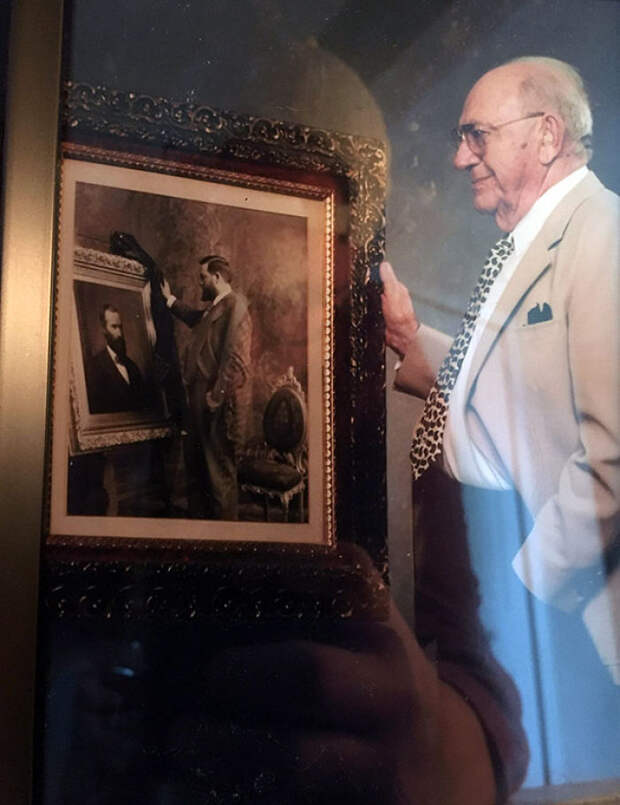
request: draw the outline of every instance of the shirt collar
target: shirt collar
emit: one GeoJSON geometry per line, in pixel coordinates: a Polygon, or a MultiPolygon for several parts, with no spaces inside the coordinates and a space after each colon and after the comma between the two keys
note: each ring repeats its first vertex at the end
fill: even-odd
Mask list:
{"type": "Polygon", "coordinates": [[[516,253],[523,252],[532,242],[543,226],[546,220],[561,201],[581,180],[585,178],[589,171],[587,166],[583,165],[555,184],[542,194],[526,214],[518,223],[511,234],[514,240],[516,253]]]}
{"type": "Polygon", "coordinates": [[[232,291],[230,290],[232,289],[227,289],[222,292],[216,296],[212,303],[211,308],[213,307],[232,291]]]}

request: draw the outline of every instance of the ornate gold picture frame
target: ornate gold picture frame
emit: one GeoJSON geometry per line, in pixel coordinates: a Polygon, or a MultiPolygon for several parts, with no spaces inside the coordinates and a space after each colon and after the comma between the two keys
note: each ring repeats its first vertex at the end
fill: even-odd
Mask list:
{"type": "MultiPolygon", "coordinates": [[[[333,551],[339,539],[359,543],[386,569],[385,432],[383,347],[376,276],[384,245],[385,152],[379,143],[356,137],[218,111],[204,106],[67,83],[64,94],[56,287],[48,545],[77,549],[204,550],[219,546],[238,555],[251,545],[333,551]],[[194,332],[172,316],[181,304],[206,315],[210,301],[201,295],[200,260],[215,253],[238,273],[232,290],[247,302],[251,339],[244,371],[249,379],[244,437],[235,446],[237,504],[233,513],[194,507],[196,480],[188,455],[199,441],[185,364],[195,345],[194,332]],[[149,399],[122,403],[97,401],[95,363],[109,363],[105,308],[123,326],[125,364],[136,367],[149,399]]],[[[117,366],[107,377],[106,391],[128,386],[128,371],[117,366]]]]}

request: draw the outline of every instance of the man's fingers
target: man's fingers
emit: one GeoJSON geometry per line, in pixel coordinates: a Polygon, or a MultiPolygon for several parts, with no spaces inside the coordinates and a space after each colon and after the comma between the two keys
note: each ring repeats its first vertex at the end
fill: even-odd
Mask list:
{"type": "Polygon", "coordinates": [[[392,267],[390,263],[385,261],[380,264],[379,270],[381,279],[384,285],[389,285],[398,281],[392,267]]]}
{"type": "Polygon", "coordinates": [[[380,271],[383,282],[383,292],[381,298],[381,305],[386,327],[385,338],[386,344],[402,359],[406,353],[419,327],[410,293],[404,284],[398,280],[389,262],[383,262],[380,267],[380,271]]]}
{"type": "Polygon", "coordinates": [[[384,261],[380,267],[380,273],[383,284],[382,305],[385,313],[386,309],[394,312],[400,315],[404,312],[409,312],[412,308],[411,298],[408,290],[404,284],[398,279],[390,263],[384,261]]]}

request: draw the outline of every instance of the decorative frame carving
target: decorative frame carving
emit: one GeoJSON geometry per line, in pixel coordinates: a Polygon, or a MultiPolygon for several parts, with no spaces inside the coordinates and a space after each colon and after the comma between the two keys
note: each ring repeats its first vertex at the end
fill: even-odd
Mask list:
{"type": "MultiPolygon", "coordinates": [[[[171,436],[171,431],[165,398],[160,391],[155,395],[151,405],[144,410],[95,413],[89,411],[87,366],[88,362],[85,346],[79,337],[86,328],[76,326],[71,333],[74,337],[73,352],[75,359],[70,366],[71,432],[70,443],[74,454],[171,436]]],[[[75,321],[79,322],[89,315],[97,314],[83,299],[80,305],[78,288],[89,288],[92,301],[104,299],[106,293],[122,298],[137,297],[133,306],[136,310],[133,318],[139,329],[143,350],[142,358],[152,365],[154,361],[155,332],[151,313],[149,288],[145,267],[139,262],[99,251],[78,246],[74,250],[74,283],[75,321]]]]}
{"type": "MultiPolygon", "coordinates": [[[[334,472],[327,477],[327,493],[334,502],[334,541],[329,545],[248,544],[243,541],[210,544],[195,539],[160,539],[155,547],[148,539],[117,541],[90,536],[64,538],[56,533],[48,542],[48,567],[56,589],[47,602],[59,616],[68,611],[77,612],[89,579],[104,578],[109,606],[100,602],[96,611],[111,611],[117,575],[140,561],[145,569],[161,566],[164,556],[181,576],[221,561],[246,568],[256,564],[258,556],[271,567],[299,568],[306,562],[306,573],[317,579],[314,569],[333,563],[339,541],[356,543],[368,552],[385,578],[387,574],[385,459],[384,351],[378,270],[384,252],[386,153],[383,144],[361,137],[212,109],[208,106],[69,82],[65,83],[62,106],[62,138],[69,144],[65,155],[96,163],[112,151],[117,165],[144,167],[145,159],[151,171],[183,177],[207,170],[211,179],[232,185],[251,181],[259,188],[278,182],[283,193],[298,193],[301,186],[333,194],[335,207],[334,228],[335,281],[333,314],[326,317],[334,356],[324,355],[326,367],[332,358],[333,387],[322,403],[333,412],[334,472]]],[[[139,604],[124,609],[138,611],[139,604]]]]}

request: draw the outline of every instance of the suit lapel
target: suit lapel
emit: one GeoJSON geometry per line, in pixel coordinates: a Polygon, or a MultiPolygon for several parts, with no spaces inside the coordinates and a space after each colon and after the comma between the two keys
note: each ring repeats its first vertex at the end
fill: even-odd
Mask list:
{"type": "Polygon", "coordinates": [[[200,361],[200,358],[207,343],[213,324],[223,315],[227,308],[227,301],[229,294],[215,305],[211,305],[207,310],[199,322],[194,329],[194,336],[190,348],[186,365],[186,375],[188,379],[193,377],[200,361]]]}
{"type": "Polygon", "coordinates": [[[200,364],[204,352],[207,351],[208,361],[218,363],[214,351],[214,338],[213,338],[215,322],[219,320],[227,309],[229,294],[209,309],[203,320],[204,329],[201,334],[200,343],[200,348],[197,354],[197,359],[200,364]]]}
{"type": "Polygon", "coordinates": [[[132,384],[132,379],[128,364],[124,365],[130,381],[125,380],[121,372],[116,365],[114,360],[106,348],[104,352],[105,360],[105,370],[110,382],[118,387],[118,383],[122,383],[122,388],[129,388],[132,384]]]}
{"type": "Polygon", "coordinates": [[[185,381],[191,383],[195,376],[197,368],[198,359],[208,332],[208,313],[204,313],[202,317],[193,328],[192,337],[185,359],[185,381]]]}
{"type": "Polygon", "coordinates": [[[214,322],[222,316],[227,306],[226,301],[231,294],[228,294],[220,300],[217,305],[211,307],[206,317],[212,324],[214,322]]]}
{"type": "Polygon", "coordinates": [[[119,379],[122,381],[123,380],[122,376],[116,366],[112,357],[106,348],[104,348],[103,357],[104,355],[104,361],[102,365],[104,368],[107,375],[111,382],[114,382],[119,379]]]}
{"type": "Polygon", "coordinates": [[[590,172],[577,186],[566,195],[551,214],[539,233],[523,256],[501,296],[491,317],[491,322],[485,327],[473,357],[468,380],[468,401],[475,389],[477,379],[491,352],[519,309],[530,290],[551,267],[554,250],[562,239],[564,232],[573,213],[582,202],[603,187],[594,174],[590,172]]]}

